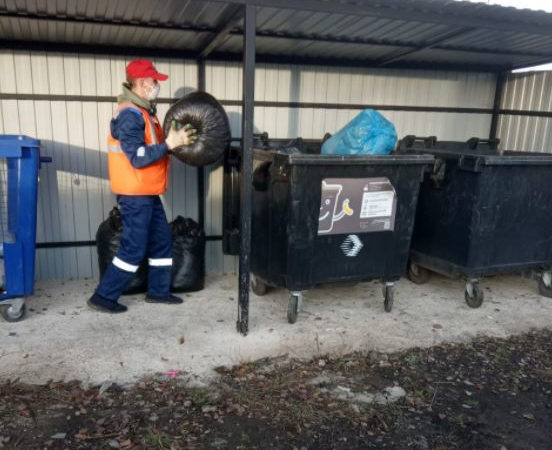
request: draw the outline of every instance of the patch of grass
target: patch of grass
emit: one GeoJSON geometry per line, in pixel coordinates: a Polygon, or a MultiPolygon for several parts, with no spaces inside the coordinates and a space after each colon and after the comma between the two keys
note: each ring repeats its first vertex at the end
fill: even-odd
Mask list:
{"type": "Polygon", "coordinates": [[[108,442],[101,442],[100,444],[99,442],[95,448],[95,450],[111,450],[112,448],[109,444],[108,442]]]}
{"type": "Polygon", "coordinates": [[[187,424],[182,424],[179,430],[181,435],[185,438],[189,436],[191,431],[189,425],[187,424]]]}
{"type": "Polygon", "coordinates": [[[144,442],[148,449],[167,450],[174,450],[179,447],[175,447],[173,438],[162,432],[152,429],[148,429],[144,437],[144,442]]]}
{"type": "Polygon", "coordinates": [[[470,418],[467,414],[461,413],[460,414],[456,414],[449,416],[449,422],[454,425],[464,429],[465,428],[471,423],[471,419],[470,418]]]}
{"type": "Polygon", "coordinates": [[[296,422],[313,421],[318,415],[316,411],[313,406],[308,403],[304,402],[291,402],[288,410],[289,418],[296,422]]]}
{"type": "Polygon", "coordinates": [[[252,444],[250,436],[244,432],[242,432],[239,438],[239,441],[237,445],[237,449],[243,450],[252,448],[251,447],[251,443],[252,444]]]}
{"type": "Polygon", "coordinates": [[[494,356],[495,356],[495,362],[501,364],[509,363],[511,355],[510,349],[506,346],[501,346],[503,347],[498,347],[494,356]]]}
{"type": "Polygon", "coordinates": [[[210,402],[209,396],[207,391],[202,389],[198,389],[191,392],[191,400],[193,404],[200,407],[209,404],[210,402]]]}
{"type": "Polygon", "coordinates": [[[240,386],[237,391],[236,394],[236,400],[239,405],[243,406],[247,405],[250,401],[252,397],[255,398],[255,397],[251,392],[249,387],[245,386],[240,386]]]}

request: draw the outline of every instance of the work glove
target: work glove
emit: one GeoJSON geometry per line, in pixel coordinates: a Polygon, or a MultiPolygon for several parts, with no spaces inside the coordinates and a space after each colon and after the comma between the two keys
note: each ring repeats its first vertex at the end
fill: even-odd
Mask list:
{"type": "Polygon", "coordinates": [[[188,124],[181,128],[177,130],[177,124],[173,121],[168,135],[165,140],[169,150],[171,153],[176,147],[186,146],[194,144],[197,140],[197,131],[192,125],[188,124]]]}

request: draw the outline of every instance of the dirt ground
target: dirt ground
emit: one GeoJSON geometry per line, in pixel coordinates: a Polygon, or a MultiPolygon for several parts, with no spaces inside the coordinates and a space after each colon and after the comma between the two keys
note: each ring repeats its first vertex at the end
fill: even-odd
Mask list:
{"type": "Polygon", "coordinates": [[[492,449],[552,449],[552,330],[540,330],[509,338],[477,338],[469,343],[440,345],[390,354],[371,352],[350,354],[339,358],[321,357],[304,361],[284,357],[262,360],[229,368],[217,367],[218,378],[206,387],[191,387],[186,373],[178,372],[145,379],[126,389],[108,383],[84,388],[77,382],[26,385],[13,381],[0,385],[0,448],[19,449],[262,449],[492,449]]]}

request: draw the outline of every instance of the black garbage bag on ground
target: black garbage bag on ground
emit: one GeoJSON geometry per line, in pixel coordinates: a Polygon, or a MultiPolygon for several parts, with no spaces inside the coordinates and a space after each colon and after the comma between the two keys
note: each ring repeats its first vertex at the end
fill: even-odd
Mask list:
{"type": "Polygon", "coordinates": [[[195,221],[189,218],[185,218],[178,216],[170,225],[173,238],[173,261],[171,291],[176,292],[192,292],[204,289],[205,269],[205,236],[203,231],[195,221]]]}
{"type": "MultiPolygon", "coordinates": [[[[115,207],[110,211],[108,219],[101,223],[97,231],[96,240],[100,278],[101,278],[112,261],[119,248],[122,231],[122,222],[119,209],[115,207]]],[[[144,260],[140,266],[134,277],[124,291],[122,295],[129,295],[139,293],[146,292],[147,288],[147,260],[144,260]]]]}
{"type": "Polygon", "coordinates": [[[166,137],[172,124],[178,129],[189,123],[197,130],[198,139],[194,144],[175,148],[174,155],[183,162],[195,166],[202,166],[211,164],[221,159],[231,140],[230,128],[228,118],[221,104],[211,95],[205,92],[194,92],[185,96],[170,108],[165,117],[163,128],[166,137]]]}

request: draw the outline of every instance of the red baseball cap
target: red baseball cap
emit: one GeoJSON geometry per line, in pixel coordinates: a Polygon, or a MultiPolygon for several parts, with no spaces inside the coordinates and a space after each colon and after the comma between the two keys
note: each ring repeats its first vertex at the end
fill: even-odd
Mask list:
{"type": "Polygon", "coordinates": [[[126,67],[126,73],[129,77],[134,78],[146,78],[150,77],[160,81],[164,81],[168,79],[168,75],[164,74],[158,72],[150,60],[142,59],[130,61],[126,67]]]}

